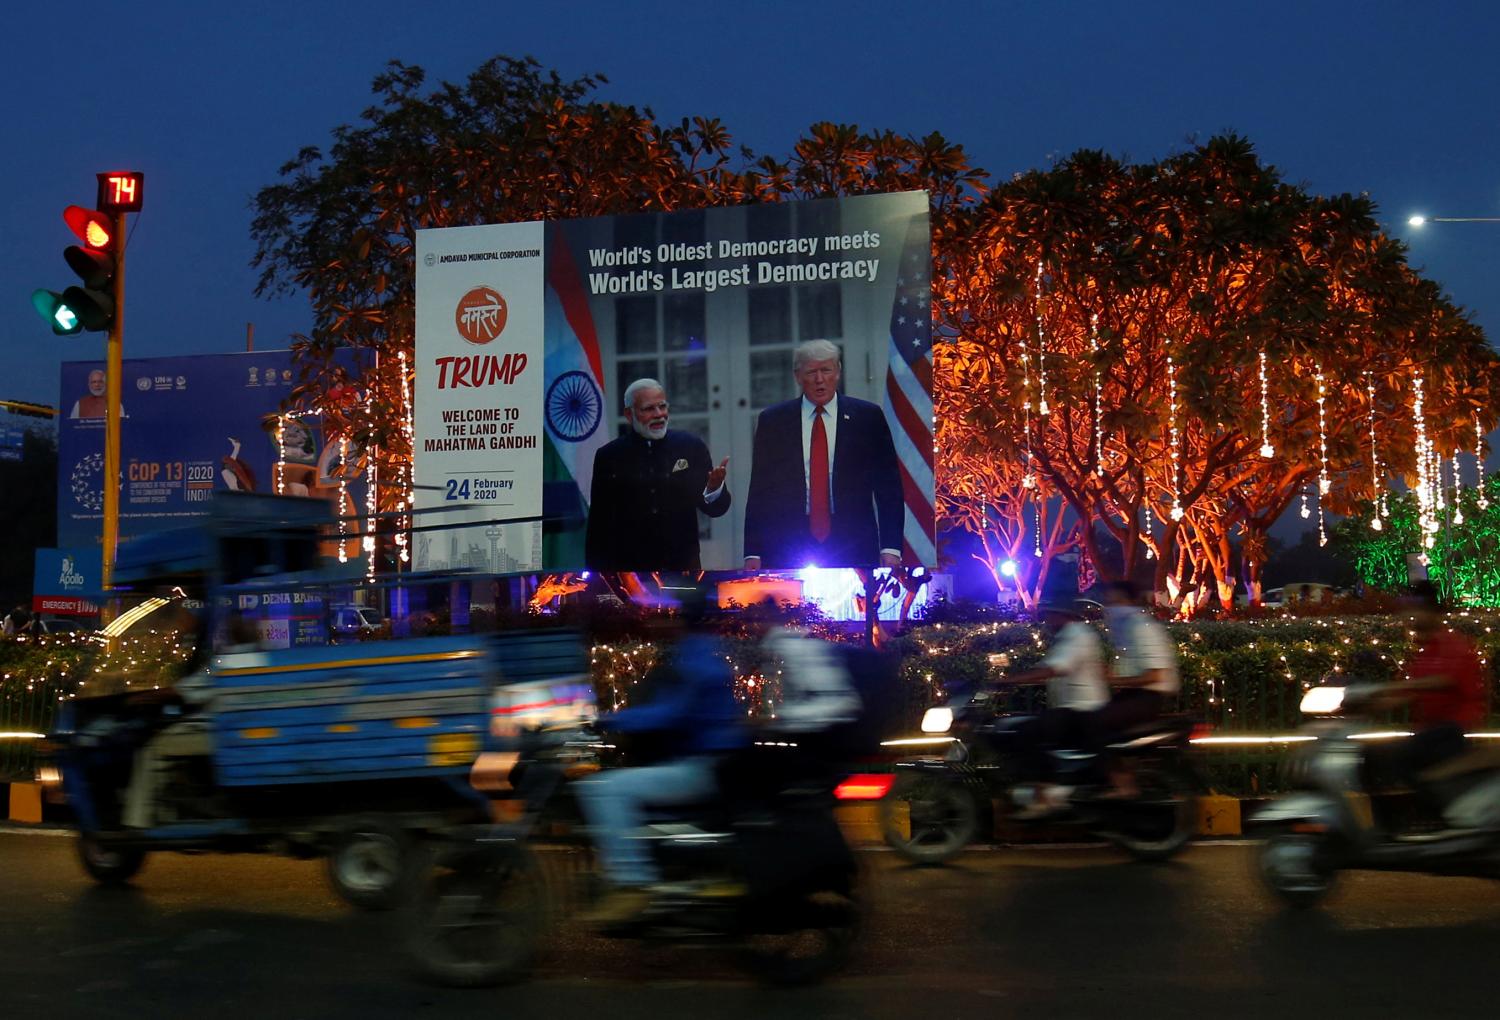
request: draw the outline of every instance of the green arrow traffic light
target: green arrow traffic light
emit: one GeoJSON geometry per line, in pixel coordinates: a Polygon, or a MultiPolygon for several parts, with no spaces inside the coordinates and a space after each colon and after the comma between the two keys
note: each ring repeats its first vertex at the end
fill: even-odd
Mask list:
{"type": "Polygon", "coordinates": [[[68,304],[64,295],[45,289],[38,289],[32,293],[32,303],[40,315],[49,322],[55,335],[72,335],[81,332],[83,328],[76,311],[68,304]]]}

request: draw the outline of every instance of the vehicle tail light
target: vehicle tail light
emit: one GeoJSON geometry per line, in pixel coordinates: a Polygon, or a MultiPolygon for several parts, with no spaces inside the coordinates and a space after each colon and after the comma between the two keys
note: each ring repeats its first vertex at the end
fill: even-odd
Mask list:
{"type": "Polygon", "coordinates": [[[836,787],[834,792],[836,799],[851,801],[869,801],[881,799],[888,793],[896,777],[892,774],[856,774],[848,777],[836,787]]]}

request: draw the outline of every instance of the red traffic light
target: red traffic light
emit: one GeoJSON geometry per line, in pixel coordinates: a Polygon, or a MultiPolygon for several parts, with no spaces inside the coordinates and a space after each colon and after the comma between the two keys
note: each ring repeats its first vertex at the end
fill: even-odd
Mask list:
{"type": "Polygon", "coordinates": [[[113,240],[113,226],[109,217],[103,213],[71,204],[64,210],[63,217],[68,226],[87,248],[101,250],[110,247],[113,240]]]}

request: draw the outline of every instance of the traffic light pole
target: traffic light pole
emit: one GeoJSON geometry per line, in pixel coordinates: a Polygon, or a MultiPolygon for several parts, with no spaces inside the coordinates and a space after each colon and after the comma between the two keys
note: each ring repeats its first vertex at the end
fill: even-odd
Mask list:
{"type": "Polygon", "coordinates": [[[113,281],[114,314],[107,338],[105,445],[103,479],[103,560],[102,569],[103,588],[107,591],[112,584],[119,530],[121,396],[123,316],[125,290],[126,212],[116,212],[114,219],[116,266],[113,281]]]}

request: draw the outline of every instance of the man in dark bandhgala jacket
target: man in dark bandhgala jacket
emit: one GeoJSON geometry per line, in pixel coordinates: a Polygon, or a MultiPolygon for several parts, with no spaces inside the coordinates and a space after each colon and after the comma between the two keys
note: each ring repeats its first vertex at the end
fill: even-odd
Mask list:
{"type": "Polygon", "coordinates": [[[744,567],[749,570],[831,566],[864,567],[900,565],[905,511],[899,462],[890,430],[881,407],[837,392],[841,368],[838,347],[823,339],[800,344],[794,355],[794,375],[803,395],[762,410],[756,427],[744,532],[744,567]]]}
{"type": "Polygon", "coordinates": [[[668,430],[668,404],[663,386],[654,379],[639,379],[627,387],[624,396],[625,414],[632,430],[597,450],[594,462],[586,533],[585,562],[590,569],[604,571],[696,571],[701,570],[698,513],[717,518],[727,512],[732,501],[726,483],[728,457],[714,467],[706,443],[690,433],[668,430]]]}

